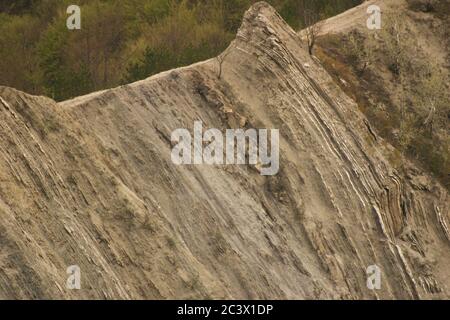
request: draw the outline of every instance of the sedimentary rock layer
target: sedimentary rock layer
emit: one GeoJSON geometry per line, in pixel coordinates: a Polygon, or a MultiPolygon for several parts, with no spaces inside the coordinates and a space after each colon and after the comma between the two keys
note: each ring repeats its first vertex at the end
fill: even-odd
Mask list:
{"type": "Polygon", "coordinates": [[[135,83],[58,103],[44,97],[33,96],[0,86],[0,298],[101,298],[133,299],[198,298],[303,299],[448,298],[450,279],[449,195],[439,184],[402,158],[372,130],[354,102],[339,89],[317,61],[311,58],[298,36],[268,4],[256,3],[246,14],[236,38],[224,54],[223,71],[219,79],[219,59],[213,59],[187,67],[169,71],[135,83]],[[192,128],[195,121],[202,121],[205,128],[264,128],[280,130],[280,172],[274,176],[263,176],[251,165],[199,165],[177,166],[171,162],[171,132],[178,128],[192,128]],[[66,267],[77,264],[81,270],[81,290],[66,289],[66,267]],[[381,270],[381,290],[368,290],[366,268],[376,264],[381,270]]]}

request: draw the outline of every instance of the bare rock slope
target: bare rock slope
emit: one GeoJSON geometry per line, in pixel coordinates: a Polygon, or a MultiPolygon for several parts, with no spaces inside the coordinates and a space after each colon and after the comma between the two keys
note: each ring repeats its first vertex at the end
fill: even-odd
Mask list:
{"type": "Polygon", "coordinates": [[[292,299],[317,298],[450,298],[450,272],[449,195],[440,185],[411,165],[408,176],[401,176],[390,164],[391,147],[375,134],[352,100],[339,89],[320,65],[309,57],[298,36],[269,5],[260,2],[248,10],[235,40],[227,50],[222,77],[218,79],[218,63],[215,59],[160,74],[136,83],[58,103],[44,97],[31,96],[6,87],[0,89],[0,298],[119,298],[287,298],[292,299]],[[170,133],[177,128],[192,128],[195,120],[201,120],[208,128],[274,128],[280,130],[280,172],[274,176],[261,176],[252,166],[176,166],[171,161],[170,133]],[[366,285],[366,267],[377,264],[383,273],[381,290],[369,290],[366,285]],[[66,268],[75,264],[81,267],[81,290],[68,290],[66,268]]]}

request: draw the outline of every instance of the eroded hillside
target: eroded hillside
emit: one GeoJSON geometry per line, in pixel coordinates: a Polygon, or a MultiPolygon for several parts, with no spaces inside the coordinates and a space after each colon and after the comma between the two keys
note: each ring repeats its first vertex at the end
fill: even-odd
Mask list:
{"type": "MultiPolygon", "coordinates": [[[[359,108],[367,117],[379,134],[395,146],[400,153],[424,168],[450,190],[450,25],[450,0],[370,0],[346,12],[322,22],[318,44],[315,54],[340,87],[357,102],[359,108]],[[371,4],[381,8],[381,28],[371,30],[365,25],[368,18],[367,9],[371,4]]],[[[402,171],[402,162],[399,158],[395,167],[402,171]]]]}
{"type": "Polygon", "coordinates": [[[269,5],[261,2],[248,9],[236,38],[227,50],[220,79],[217,59],[166,72],[138,82],[59,103],[4,87],[0,87],[0,298],[287,298],[291,299],[346,298],[446,298],[450,297],[449,196],[446,190],[419,169],[406,163],[406,174],[396,171],[390,160],[393,149],[374,132],[353,101],[339,88],[319,64],[309,56],[298,36],[269,5]],[[201,120],[208,128],[274,128],[280,130],[280,172],[274,176],[262,176],[251,166],[174,165],[171,161],[171,132],[177,128],[192,128],[195,120],[201,120]],[[366,285],[366,267],[377,264],[382,270],[382,290],[369,290],[366,285]],[[66,290],[66,267],[80,265],[82,278],[81,290],[66,290]]]}

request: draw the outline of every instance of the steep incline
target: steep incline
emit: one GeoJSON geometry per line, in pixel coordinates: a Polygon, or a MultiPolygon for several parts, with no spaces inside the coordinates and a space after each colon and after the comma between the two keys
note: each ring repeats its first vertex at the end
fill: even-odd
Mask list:
{"type": "Polygon", "coordinates": [[[448,230],[449,196],[439,185],[412,166],[407,177],[400,176],[389,163],[390,147],[374,134],[354,103],[333,82],[327,73],[309,57],[296,34],[271,7],[264,3],[256,3],[246,14],[236,39],[227,50],[222,77],[218,79],[218,62],[213,59],[188,67],[167,72],[136,83],[78,98],[58,104],[48,98],[31,96],[8,88],[0,87],[0,298],[386,298],[449,298],[450,235],[448,230]],[[175,166],[170,159],[170,133],[177,128],[192,128],[195,120],[201,120],[207,128],[280,128],[280,173],[272,177],[261,176],[252,166],[175,166]],[[382,288],[378,291],[367,290],[365,269],[374,263],[382,269],[382,288]],[[66,290],[66,266],[79,264],[82,274],[82,290],[66,290]]]}

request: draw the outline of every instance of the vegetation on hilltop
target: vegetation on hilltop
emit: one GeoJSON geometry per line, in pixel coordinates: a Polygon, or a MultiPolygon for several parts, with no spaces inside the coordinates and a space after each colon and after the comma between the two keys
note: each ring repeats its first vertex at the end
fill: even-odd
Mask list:
{"type": "MultiPolygon", "coordinates": [[[[438,39],[444,39],[440,48],[446,48],[445,40],[448,36],[449,25],[448,14],[442,15],[446,0],[414,0],[408,2],[408,9],[427,14],[427,18],[419,21],[412,20],[413,14],[406,12],[385,14],[383,18],[384,27],[378,32],[366,33],[356,30],[345,34],[335,35],[328,35],[319,39],[319,48],[317,55],[325,67],[335,78],[343,90],[357,101],[360,108],[381,135],[397,148],[401,154],[419,163],[438,178],[446,188],[450,190],[450,113],[449,68],[438,62],[436,57],[445,55],[444,49],[425,48],[423,30],[432,31],[438,39]],[[431,54],[429,50],[438,50],[431,54]]],[[[403,163],[398,163],[398,169],[402,169],[403,163]]]]}
{"type": "MultiPolygon", "coordinates": [[[[47,95],[57,100],[61,100],[144,78],[161,71],[203,60],[218,55],[232,40],[245,12],[255,0],[60,0],[5,0],[0,3],[0,85],[10,86],[29,93],[47,95]],[[81,7],[81,30],[71,30],[66,29],[67,7],[74,3],[81,7]]],[[[360,0],[268,0],[295,29],[304,26],[302,10],[306,5],[323,17],[335,15],[361,2],[360,0]]]]}

